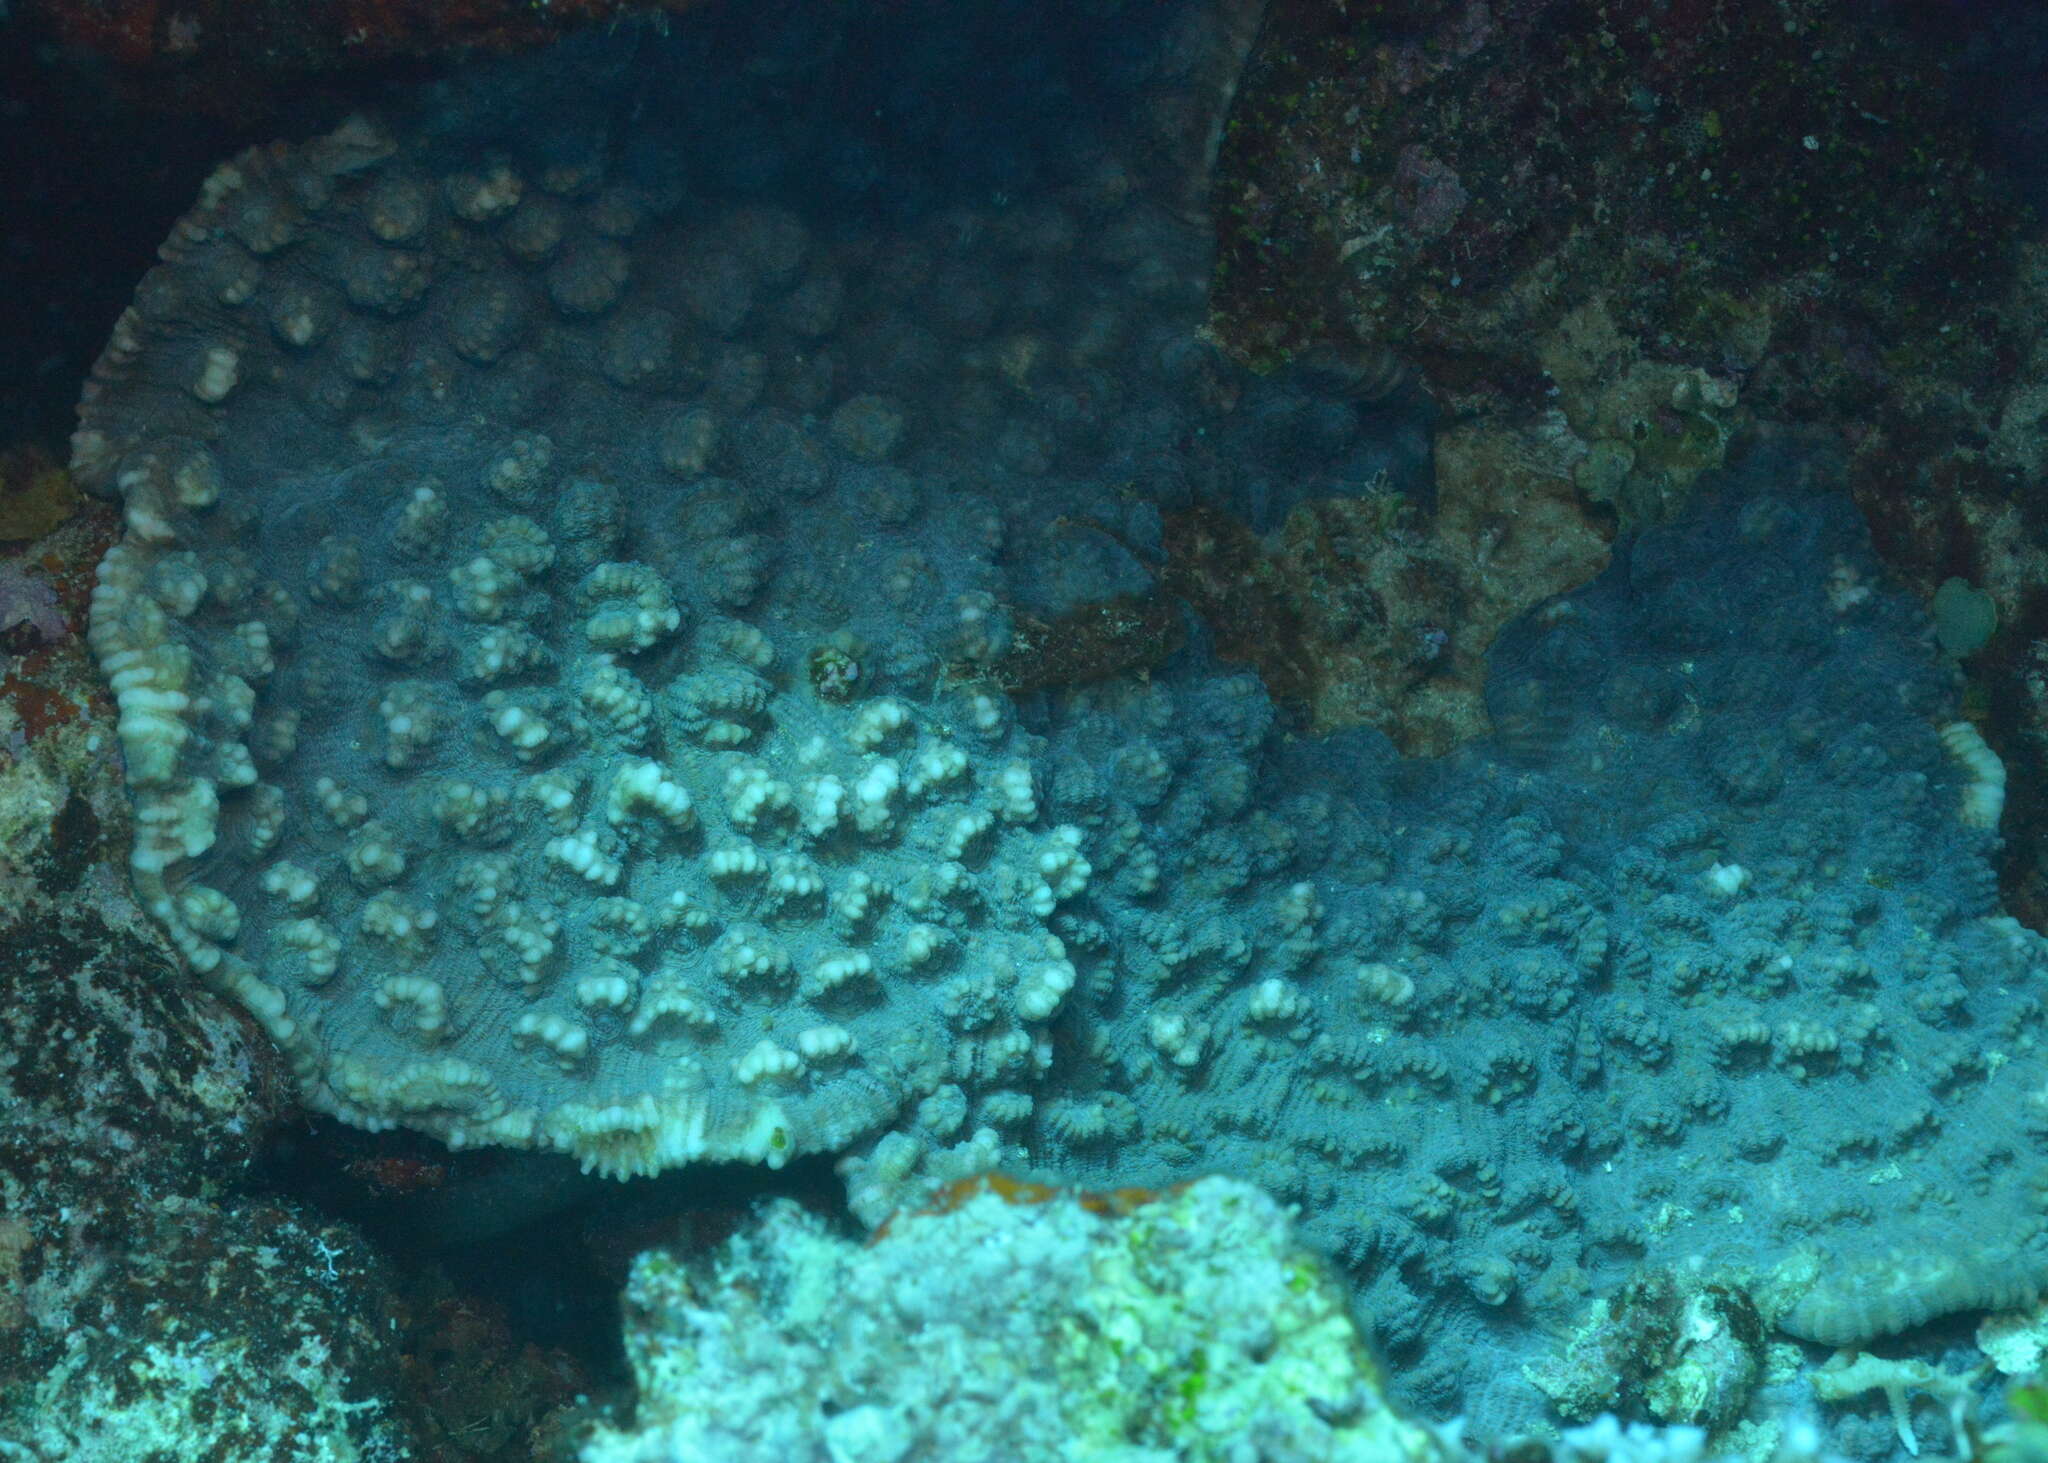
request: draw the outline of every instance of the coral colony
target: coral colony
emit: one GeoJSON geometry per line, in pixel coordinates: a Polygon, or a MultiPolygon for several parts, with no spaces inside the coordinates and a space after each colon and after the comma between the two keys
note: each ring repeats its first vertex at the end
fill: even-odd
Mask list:
{"type": "MultiPolygon", "coordinates": [[[[1667,516],[1496,596],[1478,647],[1448,598],[1387,618],[1382,689],[1330,731],[1273,654],[1253,655],[1219,523],[1277,523],[1303,495],[1338,501],[1349,531],[1403,544],[1425,472],[1367,366],[1244,373],[1203,341],[1208,170],[1256,11],[1197,4],[1089,9],[1053,68],[996,21],[931,33],[885,17],[822,24],[687,16],[459,72],[320,137],[251,150],[215,171],[119,322],[85,393],[72,471],[124,514],[92,601],[90,644],[118,703],[138,894],[193,973],[246,1008],[282,1050],[308,1105],[359,1127],[564,1155],[620,1181],[710,1162],[836,1157],[868,1246],[784,1204],[704,1267],[650,1256],[627,1305],[641,1412],[587,1442],[591,1463],[678,1458],[1425,1458],[1459,1445],[1389,1407],[1498,1434],[1616,1411],[1675,1429],[1573,1433],[1561,1450],[1696,1453],[1800,1363],[1788,1340],[1857,1349],[1945,1315],[2030,1303],[2048,1280],[2047,945],[1999,910],[1993,868],[2005,773],[1971,723],[1923,607],[1887,588],[1855,511],[1805,451],[1762,446],[1667,516]],[[1463,655],[1475,669],[1458,734],[1411,733],[1414,691],[1463,655]]],[[[1836,1396],[1941,1393],[1942,1377],[1865,1359],[1813,1378],[1836,1396]]],[[[1525,553],[1555,540],[1495,524],[1485,552],[1525,553]]]]}

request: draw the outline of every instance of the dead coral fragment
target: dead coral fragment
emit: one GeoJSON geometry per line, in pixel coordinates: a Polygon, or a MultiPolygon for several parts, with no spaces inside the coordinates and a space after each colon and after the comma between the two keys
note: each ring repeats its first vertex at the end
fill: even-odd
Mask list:
{"type": "Polygon", "coordinates": [[[1298,505],[1277,531],[1262,538],[1239,518],[1201,506],[1165,515],[1157,592],[1087,604],[1051,622],[1016,612],[1013,639],[989,677],[1010,693],[1088,683],[1154,668],[1180,647],[1180,603],[1207,626],[1220,659],[1255,669],[1271,696],[1302,708],[1318,734],[1362,724],[1380,729],[1407,755],[1437,756],[1492,731],[1483,702],[1487,650],[1506,622],[1540,602],[1589,582],[1608,562],[1608,534],[1588,516],[1572,474],[1583,449],[1561,428],[1539,451],[1506,431],[1473,425],[1439,434],[1436,509],[1423,514],[1401,495],[1377,487],[1354,496],[1316,499],[1298,505]]]}
{"type": "Polygon", "coordinates": [[[1919,1444],[1912,1425],[1907,1390],[1920,1390],[1949,1407],[1959,1437],[1974,1382],[1985,1368],[1981,1365],[1965,1373],[1950,1374],[1922,1361],[1887,1359],[1845,1348],[1830,1359],[1813,1374],[1814,1395],[1822,1401],[1843,1401],[1874,1390],[1885,1393],[1901,1444],[1909,1454],[1918,1456],[1919,1444]]]}
{"type": "Polygon", "coordinates": [[[1011,645],[986,673],[1000,688],[1011,693],[1089,684],[1127,674],[1148,672],[1179,649],[1183,636],[1179,610],[1172,602],[1150,596],[1126,595],[1081,606],[1052,622],[1020,613],[1015,615],[1011,645]]]}
{"type": "Polygon", "coordinates": [[[815,646],[807,657],[808,674],[813,691],[819,699],[830,702],[845,701],[854,694],[861,677],[860,661],[849,647],[832,643],[815,646]]]}
{"type": "Polygon", "coordinates": [[[1589,581],[1607,565],[1609,537],[1587,514],[1571,475],[1576,446],[1563,432],[1536,448],[1505,430],[1471,425],[1442,432],[1437,439],[1437,505],[1425,516],[1397,494],[1381,491],[1304,502],[1265,540],[1229,516],[1204,508],[1167,516],[1164,588],[1187,601],[1209,626],[1221,658],[1256,668],[1270,695],[1303,706],[1318,733],[1364,724],[1380,729],[1407,755],[1439,755],[1492,730],[1483,704],[1487,651],[1504,624],[1526,610],[1589,581]]]}
{"type": "Polygon", "coordinates": [[[1718,1430],[1738,1420],[1765,1371],[1767,1321],[1748,1289],[1725,1278],[1654,1269],[1640,1274],[1613,1296],[1596,1301],[1561,1353],[1524,1370],[1568,1419],[1586,1420],[1605,1412],[1644,1409],[1663,1422],[1718,1430]]]}

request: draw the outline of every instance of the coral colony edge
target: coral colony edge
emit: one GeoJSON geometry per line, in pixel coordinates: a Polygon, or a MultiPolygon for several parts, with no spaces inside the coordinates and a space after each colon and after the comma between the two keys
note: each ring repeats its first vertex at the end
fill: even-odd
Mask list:
{"type": "MultiPolygon", "coordinates": [[[[1497,578],[1460,596],[1485,634],[1391,607],[1377,657],[1407,691],[1303,709],[1272,661],[1243,657],[1215,524],[1278,525],[1311,499],[1385,546],[1465,510],[1433,492],[1422,410],[1394,366],[1363,356],[1247,372],[1205,335],[1211,173],[1259,7],[1191,1],[1075,11],[713,7],[454,70],[324,134],[222,163],[139,286],[86,386],[70,471],[122,515],[92,592],[90,645],[117,705],[135,895],[191,974],[256,1018],[308,1107],[359,1128],[567,1158],[621,1186],[694,1165],[832,1160],[846,1185],[840,1223],[779,1198],[708,1259],[651,1252],[632,1269],[623,1312],[638,1401],[578,1440],[583,1459],[1434,1459],[1532,1432],[1568,1456],[1968,1453],[1961,1419],[1998,1389],[1924,1337],[1998,1311],[2019,1332],[2048,1283],[2048,943],[2001,911],[1994,867],[2005,782],[1923,604],[1891,586],[1825,447],[1768,431],[1612,543],[1533,500],[1486,531],[1497,578]]],[[[81,1375],[55,1372],[0,1456],[88,1456],[81,1375]]],[[[410,1457],[334,1395],[310,1457],[410,1457]]]]}

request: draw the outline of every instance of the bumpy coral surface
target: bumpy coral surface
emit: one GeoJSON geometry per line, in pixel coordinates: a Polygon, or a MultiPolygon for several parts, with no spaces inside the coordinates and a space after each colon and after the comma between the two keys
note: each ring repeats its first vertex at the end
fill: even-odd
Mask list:
{"type": "Polygon", "coordinates": [[[529,70],[466,75],[422,97],[417,115],[247,156],[220,172],[123,319],[87,399],[73,472],[123,504],[128,534],[104,562],[92,636],[120,703],[139,888],[190,964],[265,1021],[315,1103],[358,1123],[569,1151],[614,1174],[713,1158],[848,1153],[857,1207],[876,1219],[919,1183],[1002,1157],[1101,1187],[1237,1172],[1304,1206],[1306,1232],[1336,1251],[1421,1401],[1500,1424],[1540,1408],[1516,1350],[1649,1266],[1717,1266],[1759,1278],[1799,1337],[1856,1344],[1954,1310],[2030,1299],[2044,1282],[2040,940],[1998,914],[1990,866],[2004,784],[1914,606],[1885,590],[1852,509],[1806,480],[1810,454],[1766,451],[1673,522],[1622,545],[1597,583],[1513,620],[1490,651],[1487,738],[1432,762],[1403,762],[1379,734],[1291,738],[1258,678],[1218,667],[1197,628],[1180,654],[1141,654],[1169,521],[1200,512],[1268,522],[1301,496],[1353,496],[1404,457],[1350,389],[1238,384],[1197,340],[1203,270],[1184,204],[1114,112],[1157,120],[1213,90],[1217,11],[1145,9],[1056,107],[1014,34],[878,30],[693,32],[564,50],[529,70]],[[973,90],[1002,126],[925,109],[973,90]],[[1060,626],[1101,631],[1080,655],[1043,653],[1060,626]]]}
{"type": "MultiPolygon", "coordinates": [[[[2048,1270],[2038,1210],[2042,940],[1997,912],[1989,853],[2001,770],[1953,709],[1953,688],[1915,608],[1877,591],[1860,529],[1844,499],[1746,496],[1733,484],[1715,510],[1644,536],[1594,587],[1520,623],[1496,649],[1489,691],[1499,736],[1438,763],[1401,768],[1355,740],[1289,749],[1229,805],[1172,794],[1143,821],[1180,830],[1158,857],[1164,900],[1123,900],[1107,880],[1090,897],[1120,976],[1092,1009],[1108,1031],[1043,1110],[1041,1153],[1088,1181],[1160,1182],[1222,1167],[1304,1203],[1309,1232],[1353,1262],[1395,1354],[1457,1333],[1445,1300],[1478,1315],[1557,1315],[1580,1286],[1616,1283],[1641,1260],[1749,1267],[1798,1292],[1781,1321],[1796,1336],[1848,1344],[1943,1313],[2032,1295],[2048,1270]]],[[[1201,726],[1208,718],[1182,687],[1155,685],[1081,713],[1066,734],[1086,764],[1143,725],[1201,726]]],[[[1503,1363],[1470,1332],[1414,1378],[1449,1406],[1503,1363]]],[[[1064,797],[1064,765],[1051,778],[1056,814],[1098,826],[1064,797]]],[[[1108,827],[1132,816],[1106,788],[1095,799],[1108,827]]],[[[1756,476],[1787,477],[1790,465],[1763,457],[1756,476]]]]}
{"type": "Polygon", "coordinates": [[[1013,1203],[990,1187],[945,1212],[906,1215],[864,1248],[785,1200],[705,1266],[689,1267],[658,1251],[639,1260],[627,1291],[627,1344],[640,1390],[633,1427],[602,1430],[581,1455],[586,1463],[640,1463],[714,1456],[734,1463],[929,1457],[953,1460],[1225,1460],[1257,1455],[1382,1463],[1443,1456],[1435,1434],[1394,1414],[1337,1283],[1293,1236],[1285,1211],[1244,1183],[1215,1177],[1112,1213],[1064,1192],[1013,1203]]]}
{"type": "Polygon", "coordinates": [[[1029,206],[932,208],[908,228],[885,228],[869,208],[797,212],[682,186],[687,107],[613,164],[600,117],[506,134],[489,114],[461,144],[355,124],[306,149],[253,152],[217,173],[102,360],[76,450],[84,481],[123,497],[129,534],[102,566],[93,643],[121,701],[123,750],[138,802],[137,883],[191,964],[260,1014],[320,1106],[370,1126],[407,1122],[455,1140],[557,1146],[610,1173],[840,1148],[954,1076],[1015,1119],[1051,1053],[1047,1031],[1077,973],[1049,918],[1090,882],[1080,832],[1044,816],[1028,736],[978,672],[1007,646],[1009,599],[1057,603],[1145,578],[1113,543],[1054,544],[1045,525],[1113,474],[1146,474],[1183,426],[1145,387],[1195,301],[1181,226],[1104,153],[1013,161],[1059,175],[1029,206]]]}

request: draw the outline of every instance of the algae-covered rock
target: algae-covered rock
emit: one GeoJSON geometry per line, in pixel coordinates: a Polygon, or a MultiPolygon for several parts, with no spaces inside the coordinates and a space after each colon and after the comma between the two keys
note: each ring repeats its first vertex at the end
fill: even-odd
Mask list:
{"type": "Polygon", "coordinates": [[[0,541],[24,541],[36,539],[58,527],[76,513],[81,497],[67,472],[45,450],[32,444],[0,449],[0,541]]]}
{"type": "Polygon", "coordinates": [[[741,1463],[812,1459],[1203,1460],[1248,1456],[1391,1461],[1438,1457],[1437,1435],[1391,1411],[1338,1284],[1295,1239],[1286,1211],[1253,1187],[1215,1177],[1164,1194],[1089,1196],[981,1179],[954,1190],[950,1207],[898,1217],[864,1247],[788,1201],[777,1204],[705,1267],[653,1252],[637,1263],[626,1296],[627,1346],[641,1395],[633,1427],[601,1430],[583,1453],[584,1463],[706,1457],[741,1463]]]}

